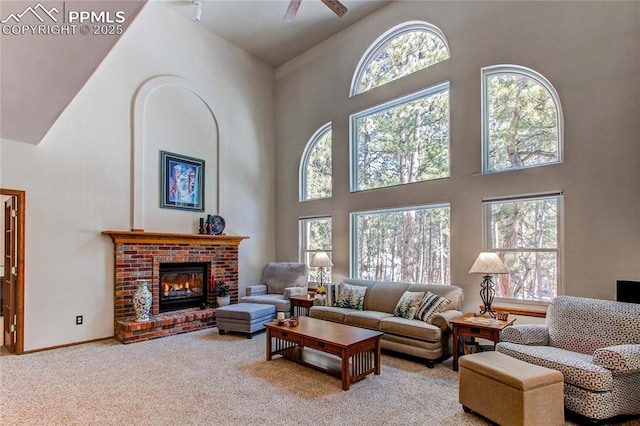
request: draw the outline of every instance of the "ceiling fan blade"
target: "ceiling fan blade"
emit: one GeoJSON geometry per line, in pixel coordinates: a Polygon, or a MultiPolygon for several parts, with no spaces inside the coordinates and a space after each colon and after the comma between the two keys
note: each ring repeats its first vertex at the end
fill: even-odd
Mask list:
{"type": "Polygon", "coordinates": [[[348,11],[347,7],[343,5],[340,1],[336,0],[321,0],[325,5],[331,9],[334,13],[340,17],[341,17],[348,11]]]}
{"type": "Polygon", "coordinates": [[[286,22],[293,22],[300,6],[302,0],[291,0],[288,7],[283,19],[286,22]]]}

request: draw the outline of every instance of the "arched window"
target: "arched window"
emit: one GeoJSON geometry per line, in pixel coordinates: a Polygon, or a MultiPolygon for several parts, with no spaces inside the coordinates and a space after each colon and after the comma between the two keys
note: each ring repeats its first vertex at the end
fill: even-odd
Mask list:
{"type": "Polygon", "coordinates": [[[327,123],[315,132],[309,141],[303,153],[300,168],[300,201],[310,200],[324,198],[328,198],[332,196],[332,130],[331,123],[327,123]]]}
{"type": "Polygon", "coordinates": [[[488,173],[526,168],[562,162],[563,118],[558,94],[547,79],[533,70],[515,65],[498,65],[482,68],[482,96],[483,150],[483,172],[488,173]]]}
{"type": "Polygon", "coordinates": [[[392,28],[377,39],[364,54],[356,68],[351,85],[350,96],[364,92],[425,68],[449,58],[449,49],[444,34],[436,27],[425,22],[411,21],[392,28]]]}

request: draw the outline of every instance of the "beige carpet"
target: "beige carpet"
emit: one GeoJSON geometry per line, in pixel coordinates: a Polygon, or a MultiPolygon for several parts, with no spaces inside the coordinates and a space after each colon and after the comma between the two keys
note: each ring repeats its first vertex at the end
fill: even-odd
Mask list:
{"type": "Polygon", "coordinates": [[[372,375],[353,385],[349,391],[342,391],[339,379],[280,358],[265,362],[265,333],[260,333],[250,340],[235,334],[219,336],[215,328],[136,344],[124,345],[112,340],[19,356],[0,356],[0,425],[120,425],[141,424],[164,425],[472,425],[487,425],[486,421],[476,415],[464,413],[457,399],[457,373],[451,371],[451,359],[430,369],[417,361],[384,354],[381,376],[372,375]]]}

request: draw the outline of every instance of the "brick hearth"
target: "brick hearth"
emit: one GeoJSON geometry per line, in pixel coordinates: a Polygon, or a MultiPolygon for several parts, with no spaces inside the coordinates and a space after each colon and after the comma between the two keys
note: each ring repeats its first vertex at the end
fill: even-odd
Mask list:
{"type": "Polygon", "coordinates": [[[215,297],[213,290],[215,282],[222,281],[230,286],[232,304],[238,300],[238,248],[241,241],[248,237],[156,233],[137,231],[106,231],[102,233],[111,236],[115,246],[114,255],[114,337],[122,343],[132,343],[216,326],[215,315],[215,297]],[[190,262],[207,263],[209,279],[207,309],[193,308],[159,313],[159,268],[161,263],[187,263],[190,262]],[[138,286],[138,280],[151,280],[152,305],[150,321],[136,322],[132,298],[138,286]]]}

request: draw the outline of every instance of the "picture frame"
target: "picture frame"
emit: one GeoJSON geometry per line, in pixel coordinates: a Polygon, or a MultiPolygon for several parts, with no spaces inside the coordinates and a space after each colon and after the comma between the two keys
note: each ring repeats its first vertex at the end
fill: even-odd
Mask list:
{"type": "Polygon", "coordinates": [[[200,159],[160,150],[160,155],[160,207],[165,208],[195,211],[204,211],[204,196],[205,182],[204,178],[205,166],[205,161],[200,159]]]}

